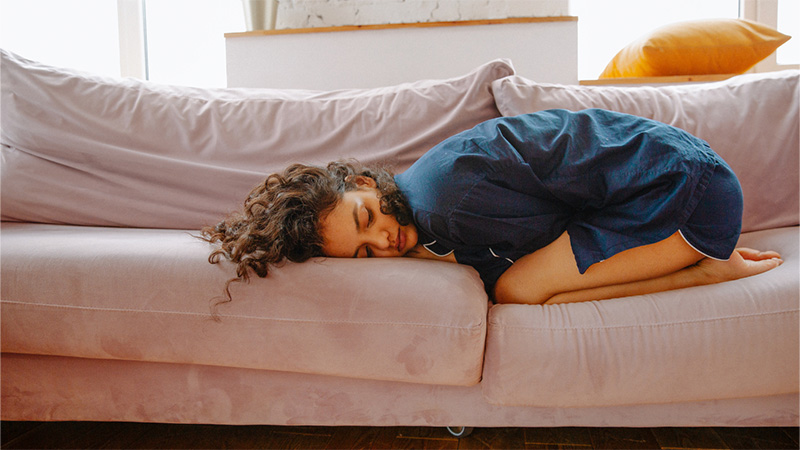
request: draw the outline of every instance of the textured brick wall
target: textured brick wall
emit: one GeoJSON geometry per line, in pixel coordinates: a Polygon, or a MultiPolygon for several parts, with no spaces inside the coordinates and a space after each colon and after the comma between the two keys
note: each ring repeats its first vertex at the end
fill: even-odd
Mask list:
{"type": "Polygon", "coordinates": [[[299,28],[378,24],[473,20],[500,19],[514,17],[556,16],[568,15],[568,0],[382,0],[279,0],[276,28],[299,28]]]}

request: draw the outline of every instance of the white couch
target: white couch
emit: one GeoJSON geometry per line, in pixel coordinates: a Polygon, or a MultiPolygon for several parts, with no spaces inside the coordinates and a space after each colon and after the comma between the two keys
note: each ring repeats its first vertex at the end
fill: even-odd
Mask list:
{"type": "Polygon", "coordinates": [[[242,424],[484,426],[798,426],[798,316],[800,312],[798,221],[799,92],[797,71],[741,76],[724,82],[682,87],[624,88],[545,85],[514,76],[510,61],[493,61],[458,79],[424,81],[378,89],[325,92],[240,89],[197,89],[106,78],[48,66],[2,52],[2,226],[1,230],[2,420],[75,420],[242,424]],[[347,156],[369,162],[388,161],[402,171],[434,143],[491,117],[551,108],[579,108],[600,107],[644,115],[680,126],[708,141],[739,174],[745,196],[743,245],[780,251],[786,263],[766,274],[722,284],[598,302],[539,306],[490,304],[474,269],[454,264],[403,259],[362,261],[319,258],[303,264],[287,263],[264,278],[232,286],[233,301],[217,306],[218,321],[210,314],[234,268],[207,263],[210,247],[192,235],[238,205],[253,185],[291,162],[321,163],[347,156]]]}

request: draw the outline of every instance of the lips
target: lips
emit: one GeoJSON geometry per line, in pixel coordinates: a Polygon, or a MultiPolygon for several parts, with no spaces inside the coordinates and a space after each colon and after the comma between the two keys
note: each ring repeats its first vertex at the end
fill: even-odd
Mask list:
{"type": "Polygon", "coordinates": [[[406,238],[401,228],[400,230],[399,228],[396,241],[398,245],[396,245],[398,253],[402,254],[402,252],[405,246],[405,242],[406,238]]]}

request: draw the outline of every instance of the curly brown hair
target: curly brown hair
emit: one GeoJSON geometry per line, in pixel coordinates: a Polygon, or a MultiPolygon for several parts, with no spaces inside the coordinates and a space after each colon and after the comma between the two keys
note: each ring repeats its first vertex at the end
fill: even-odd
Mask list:
{"type": "Polygon", "coordinates": [[[303,262],[313,257],[324,256],[320,222],[331,212],[341,199],[345,192],[357,189],[355,177],[366,176],[375,180],[380,195],[381,213],[394,215],[402,226],[409,224],[412,219],[410,207],[395,183],[392,172],[385,168],[368,168],[354,161],[337,161],[322,167],[299,164],[290,165],[282,174],[274,173],[252,190],[245,201],[242,210],[229,215],[217,224],[202,229],[200,238],[218,246],[209,256],[209,263],[218,264],[223,257],[236,264],[236,277],[229,279],[225,286],[226,303],[231,301],[230,284],[234,282],[249,281],[251,271],[260,277],[266,277],[271,267],[278,265],[284,261],[303,262]]]}

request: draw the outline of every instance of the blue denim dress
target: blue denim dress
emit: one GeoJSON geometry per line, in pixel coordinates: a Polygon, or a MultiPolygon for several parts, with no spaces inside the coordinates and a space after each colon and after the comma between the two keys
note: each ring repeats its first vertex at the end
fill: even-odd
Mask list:
{"type": "Polygon", "coordinates": [[[707,256],[726,260],[734,249],[741,230],[742,190],[730,167],[703,141],[675,127],[640,117],[596,109],[575,112],[556,110],[490,120],[450,138],[432,148],[411,167],[394,178],[409,202],[419,234],[419,242],[434,254],[443,255],[453,252],[457,262],[475,267],[490,293],[499,276],[518,259],[551,243],[565,231],[569,233],[577,266],[582,274],[588,267],[626,249],[658,242],[680,231],[688,243],[707,256]]]}

